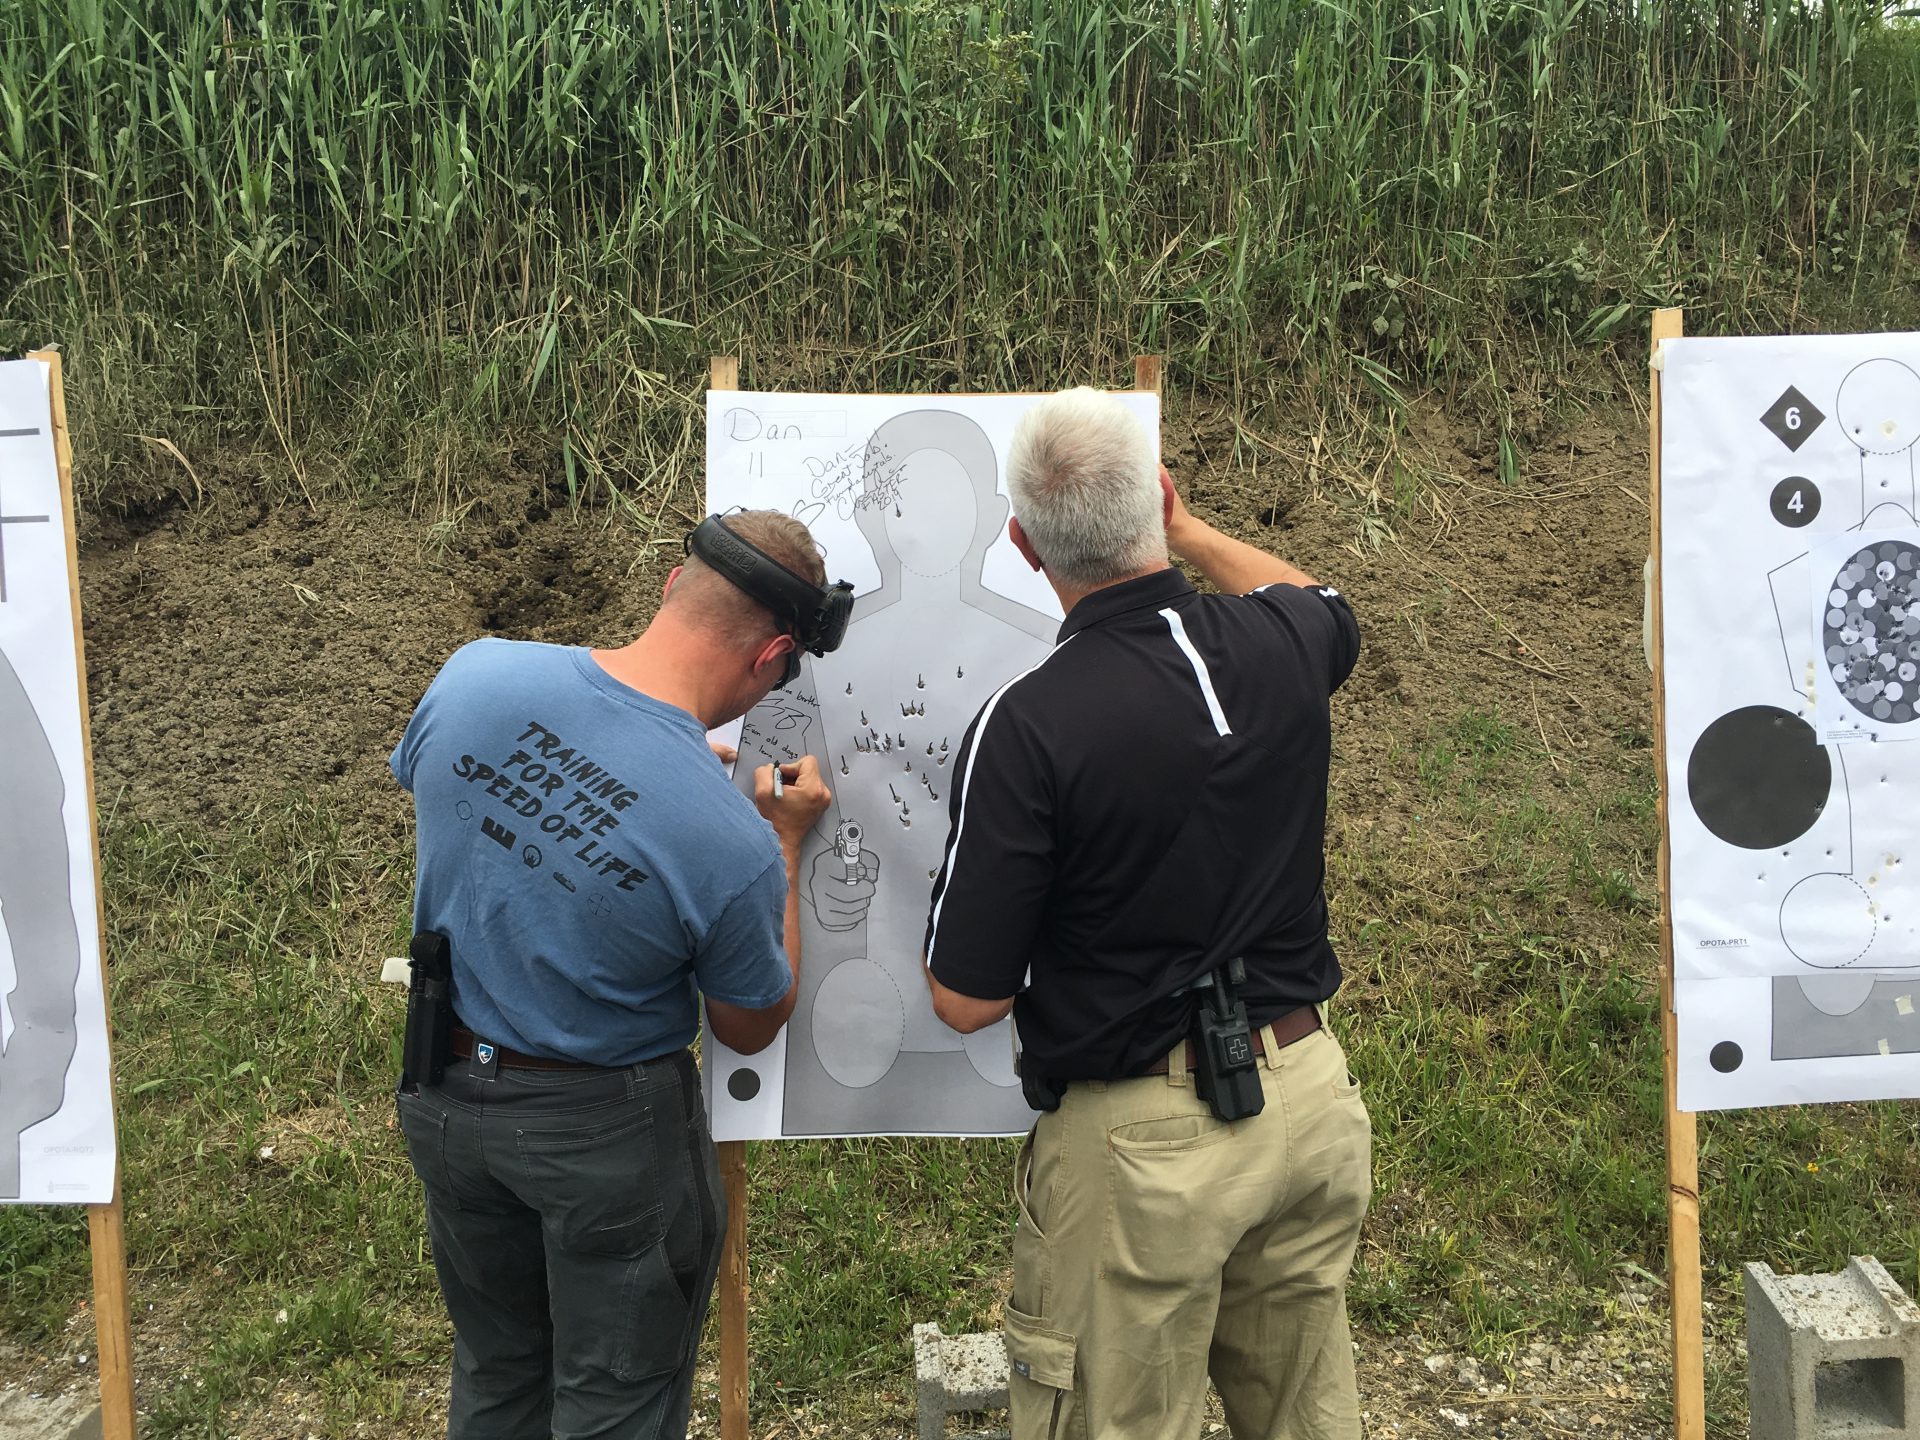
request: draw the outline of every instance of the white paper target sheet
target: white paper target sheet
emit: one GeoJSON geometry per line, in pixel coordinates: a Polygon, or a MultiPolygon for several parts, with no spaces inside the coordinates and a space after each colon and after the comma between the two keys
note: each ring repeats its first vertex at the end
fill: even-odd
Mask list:
{"type": "MultiPolygon", "coordinates": [[[[1016,421],[1041,396],[869,396],[710,392],[707,412],[708,508],[772,508],[803,518],[823,549],[828,578],[853,582],[857,601],[844,643],[747,716],[739,734],[736,783],[750,790],[755,767],[814,755],[835,796],[800,857],[802,968],[794,1016],[768,1051],[742,1057],[704,1035],[706,1090],[718,1140],[896,1134],[1005,1135],[1024,1133],[1034,1120],[1017,1083],[1011,1020],[963,1038],[934,1016],[920,961],[932,887],[942,861],[962,739],[980,707],[996,689],[1049,654],[1062,616],[1049,586],[1021,558],[1008,537],[1004,463],[1016,421]]],[[[1157,396],[1123,396],[1151,437],[1159,436],[1157,396]]]]}
{"type": "Polygon", "coordinates": [[[0,362],[0,1203],[102,1203],[112,1199],[115,1157],[90,803],[68,561],[67,515],[59,483],[51,424],[49,366],[37,360],[0,362]]]}
{"type": "Polygon", "coordinates": [[[1920,440],[1920,335],[1676,339],[1663,346],[1660,530],[1666,749],[1680,1108],[1693,1110],[1920,1095],[1920,543],[1915,443],[1920,440]]]}

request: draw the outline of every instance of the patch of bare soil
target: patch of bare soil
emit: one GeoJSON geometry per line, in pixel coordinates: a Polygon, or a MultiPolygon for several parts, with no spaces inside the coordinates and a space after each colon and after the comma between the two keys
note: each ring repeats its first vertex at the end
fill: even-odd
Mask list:
{"type": "Polygon", "coordinates": [[[175,512],[139,525],[101,524],[82,551],[83,580],[98,789],[102,809],[149,818],[219,823],[295,790],[334,801],[343,814],[399,836],[408,812],[384,765],[425,685],[454,648],[484,633],[570,644],[620,644],[650,616],[674,556],[597,516],[555,512],[533,497],[516,517],[457,531],[381,510],[258,508],[236,514],[175,512]]]}
{"type": "Polygon", "coordinates": [[[1468,704],[1512,717],[1539,735],[1548,754],[1567,758],[1614,746],[1620,733],[1648,725],[1649,677],[1640,646],[1642,570],[1649,543],[1645,415],[1624,403],[1581,415],[1569,430],[1544,440],[1510,484],[1502,481],[1495,433],[1455,424],[1437,410],[1417,413],[1407,439],[1382,453],[1341,457],[1315,432],[1263,437],[1266,454],[1252,476],[1222,464],[1231,436],[1196,422],[1191,440],[1170,445],[1194,509],[1228,532],[1287,557],[1347,593],[1363,628],[1364,646],[1357,671],[1336,698],[1336,809],[1363,825],[1385,818],[1371,813],[1394,745],[1435,716],[1468,704]]]}
{"type": "MultiPolygon", "coordinates": [[[[379,825],[400,812],[383,761],[436,667],[461,643],[486,633],[572,644],[620,644],[645,625],[679,549],[677,532],[650,541],[603,515],[568,512],[530,482],[515,513],[464,527],[350,507],[175,511],[91,526],[82,559],[99,799],[122,813],[218,823],[297,787],[379,825]]],[[[1549,749],[1585,750],[1597,733],[1645,722],[1648,680],[1638,652],[1640,569],[1646,550],[1644,419],[1629,407],[1594,413],[1533,457],[1518,484],[1501,485],[1492,433],[1457,428],[1435,411],[1418,415],[1411,437],[1387,455],[1337,456],[1313,430],[1260,437],[1252,470],[1234,467],[1234,424],[1225,411],[1197,408],[1170,420],[1167,457],[1193,508],[1226,530],[1284,555],[1349,594],[1366,635],[1359,671],[1340,694],[1344,792],[1360,798],[1394,734],[1441,699],[1473,694],[1537,724],[1549,749]],[[1425,621],[1444,602],[1447,624],[1425,621]]]]}

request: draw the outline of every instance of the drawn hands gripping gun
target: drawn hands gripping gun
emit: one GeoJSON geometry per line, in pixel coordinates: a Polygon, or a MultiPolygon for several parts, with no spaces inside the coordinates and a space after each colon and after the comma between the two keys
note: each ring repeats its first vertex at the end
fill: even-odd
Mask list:
{"type": "Polygon", "coordinates": [[[856,822],[843,820],[835,833],[832,846],[818,851],[810,873],[807,896],[823,928],[837,932],[852,930],[864,922],[877,889],[880,866],[879,856],[862,846],[862,827],[856,822]]]}

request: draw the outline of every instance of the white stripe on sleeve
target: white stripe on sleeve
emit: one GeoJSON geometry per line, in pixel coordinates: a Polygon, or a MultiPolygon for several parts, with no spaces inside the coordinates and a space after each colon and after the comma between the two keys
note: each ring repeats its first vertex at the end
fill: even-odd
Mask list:
{"type": "Polygon", "coordinates": [[[1190,639],[1178,612],[1170,607],[1157,612],[1166,620],[1174,640],[1186,656],[1195,674],[1211,719],[1218,735],[1228,737],[1232,732],[1220,704],[1207,667],[1202,657],[1190,639]]]}

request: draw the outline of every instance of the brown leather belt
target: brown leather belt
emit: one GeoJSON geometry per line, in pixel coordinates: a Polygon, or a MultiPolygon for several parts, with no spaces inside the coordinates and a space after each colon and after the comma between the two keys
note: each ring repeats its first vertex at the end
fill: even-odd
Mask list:
{"type": "MultiPolygon", "coordinates": [[[[497,1063],[501,1067],[540,1070],[591,1070],[605,1068],[580,1062],[531,1055],[494,1042],[487,1042],[493,1044],[497,1063]]],[[[477,1041],[475,1034],[462,1025],[456,1023],[452,1030],[451,1050],[454,1057],[460,1059],[472,1059],[477,1041]]]]}
{"type": "MultiPolygon", "coordinates": [[[[1256,1056],[1266,1055],[1265,1032],[1270,1027],[1277,1048],[1284,1048],[1321,1029],[1321,1023],[1317,1006],[1309,1005],[1288,1013],[1252,1032],[1253,1051],[1256,1056]]],[[[1167,1056],[1139,1072],[1139,1076],[1166,1076],[1169,1072],[1169,1063],[1176,1055],[1181,1057],[1184,1065],[1187,1042],[1183,1041],[1167,1056]]]]}

